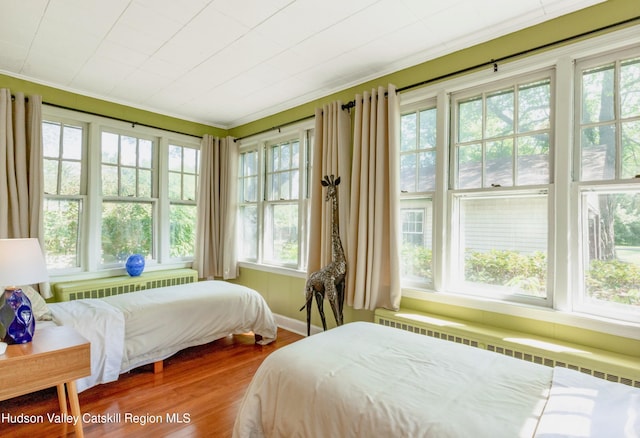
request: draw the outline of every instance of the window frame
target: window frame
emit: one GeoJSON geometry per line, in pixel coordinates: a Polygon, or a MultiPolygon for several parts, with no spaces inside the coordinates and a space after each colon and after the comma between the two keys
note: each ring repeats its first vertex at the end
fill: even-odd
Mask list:
{"type": "MultiPolygon", "coordinates": [[[[574,73],[574,97],[576,104],[575,116],[573,120],[574,140],[573,149],[574,153],[572,190],[576,203],[576,223],[577,237],[573,243],[573,247],[577,260],[573,275],[575,286],[572,291],[572,306],[575,311],[600,317],[604,317],[626,321],[634,321],[640,317],[640,309],[627,308],[616,304],[603,301],[595,302],[586,297],[585,270],[584,220],[583,195],[590,193],[599,194],[608,194],[628,192],[640,194],[640,178],[623,178],[621,129],[623,118],[619,111],[620,107],[619,81],[620,77],[619,65],[626,59],[640,57],[640,44],[633,46],[625,47],[592,56],[576,59],[574,73]],[[581,131],[586,126],[599,126],[607,124],[615,126],[615,153],[614,174],[613,178],[591,179],[582,179],[581,131]],[[603,67],[608,64],[614,64],[614,115],[611,120],[604,122],[583,122],[583,105],[582,86],[583,72],[599,67],[603,67]]],[[[631,117],[640,123],[640,116],[635,116],[631,117]]]]}
{"type": "Polygon", "coordinates": [[[551,215],[553,198],[549,194],[554,181],[554,126],[555,72],[551,67],[529,72],[516,74],[449,93],[451,117],[450,122],[449,153],[450,159],[448,209],[450,220],[447,232],[449,237],[449,253],[447,276],[447,284],[456,293],[476,296],[480,299],[496,299],[502,301],[551,308],[554,302],[553,285],[554,266],[552,262],[554,251],[554,242],[550,237],[554,233],[551,215]],[[545,297],[536,297],[524,294],[507,292],[506,288],[487,284],[463,282],[464,272],[460,272],[459,264],[461,259],[459,244],[462,238],[459,234],[465,230],[459,227],[461,210],[459,204],[462,200],[472,198],[481,199],[486,197],[494,199],[506,199],[510,197],[522,197],[535,196],[543,194],[547,197],[546,278],[545,297]],[[459,147],[470,142],[460,140],[458,131],[460,102],[464,102],[478,98],[482,104],[480,137],[471,141],[481,144],[480,183],[478,187],[458,188],[459,174],[458,159],[459,147]],[[548,182],[544,184],[526,184],[518,185],[518,151],[517,144],[519,138],[544,131],[548,133],[548,151],[547,156],[548,182]],[[519,132],[518,125],[520,120],[518,112],[520,86],[537,83],[549,81],[549,125],[547,129],[519,132]],[[511,181],[509,185],[494,184],[487,180],[486,175],[487,168],[486,145],[497,138],[512,138],[511,181]],[[513,125],[510,133],[502,136],[487,135],[486,128],[488,113],[486,99],[504,92],[513,89],[513,125]]]}
{"type": "MultiPolygon", "coordinates": [[[[86,231],[86,221],[83,220],[87,204],[87,173],[86,164],[88,153],[88,124],[62,115],[48,115],[46,119],[43,117],[42,123],[51,123],[56,124],[62,127],[67,126],[72,126],[82,129],[80,168],[80,186],[77,194],[60,194],[62,171],[61,173],[62,162],[67,161],[62,156],[59,149],[59,156],[54,159],[57,161],[57,170],[56,193],[51,193],[43,192],[43,203],[49,201],[63,201],[67,200],[78,203],[79,213],[77,230],[76,253],[76,266],[55,269],[53,271],[74,273],[75,272],[81,272],[85,255],[85,250],[82,244],[83,236],[86,231]]],[[[50,160],[53,158],[42,155],[44,160],[50,160]]],[[[59,147],[62,147],[63,138],[61,137],[59,147]]],[[[43,172],[46,168],[43,162],[43,172]]],[[[44,204],[43,206],[43,216],[44,214],[44,204]]]]}
{"type": "Polygon", "coordinates": [[[574,114],[577,110],[574,87],[576,60],[630,47],[640,45],[639,27],[635,26],[535,54],[499,65],[497,69],[489,68],[437,82],[400,94],[401,112],[408,106],[436,97],[439,110],[438,134],[442,137],[438,141],[437,187],[434,199],[434,283],[432,287],[402,285],[402,297],[438,305],[452,305],[483,312],[495,312],[501,315],[510,315],[562,325],[573,326],[640,340],[640,325],[637,321],[585,313],[576,306],[574,291],[579,278],[575,258],[578,250],[575,239],[570,239],[578,233],[576,186],[573,180],[574,160],[574,114]],[[552,180],[549,186],[549,238],[554,246],[548,261],[555,271],[551,278],[553,290],[553,303],[550,307],[463,295],[452,289],[446,266],[451,258],[450,226],[451,219],[450,202],[451,192],[449,188],[452,180],[449,163],[451,159],[449,141],[453,134],[450,124],[453,109],[449,97],[453,93],[520,75],[532,74],[545,69],[553,69],[555,73],[555,96],[551,99],[554,129],[550,142],[555,145],[550,172],[552,180]]]}
{"type": "Polygon", "coordinates": [[[101,191],[101,131],[117,132],[135,137],[155,138],[156,144],[155,173],[157,196],[154,209],[155,219],[154,233],[156,257],[145,265],[145,271],[191,267],[193,257],[178,259],[171,258],[169,252],[169,238],[170,232],[168,188],[168,144],[184,145],[199,150],[201,139],[197,137],[129,123],[105,117],[43,104],[42,117],[43,122],[52,121],[56,122],[61,121],[75,125],[81,124],[84,128],[83,134],[86,138],[85,156],[82,163],[86,186],[81,224],[80,251],[80,266],[73,269],[49,269],[49,274],[52,281],[67,281],[127,274],[123,263],[106,266],[100,266],[102,196],[101,191]]]}
{"type": "MultiPolygon", "coordinates": [[[[252,152],[257,152],[258,173],[257,178],[257,202],[248,202],[240,198],[243,194],[241,181],[245,176],[241,167],[242,157],[239,161],[239,167],[238,178],[239,182],[238,197],[238,224],[243,224],[240,211],[243,207],[255,205],[257,210],[256,257],[252,258],[243,257],[241,250],[237,261],[242,265],[261,270],[267,270],[302,277],[306,275],[306,267],[308,236],[308,221],[310,204],[309,199],[309,185],[311,170],[311,153],[313,145],[313,119],[285,127],[279,128],[277,132],[270,132],[256,135],[240,140],[239,151],[241,157],[243,153],[252,152]],[[268,147],[299,141],[298,199],[286,200],[270,200],[267,192],[269,188],[267,181],[268,175],[268,147]],[[275,205],[296,204],[298,208],[297,233],[298,247],[296,263],[280,263],[276,260],[270,260],[266,254],[268,246],[265,241],[268,236],[266,228],[269,220],[268,209],[275,205]]],[[[238,233],[238,245],[242,247],[241,232],[239,228],[238,233]]]]}

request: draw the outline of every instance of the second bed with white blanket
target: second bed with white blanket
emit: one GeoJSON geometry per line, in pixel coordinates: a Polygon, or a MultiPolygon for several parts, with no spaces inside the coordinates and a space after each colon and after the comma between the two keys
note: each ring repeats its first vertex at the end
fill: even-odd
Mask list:
{"type": "Polygon", "coordinates": [[[578,437],[640,437],[640,389],[600,379],[565,368],[552,368],[465,345],[365,322],[354,322],[317,334],[276,350],[265,359],[256,373],[240,406],[233,435],[237,438],[284,437],[480,437],[498,438],[535,437],[539,438],[578,437]]]}
{"type": "Polygon", "coordinates": [[[77,382],[79,392],[97,384],[117,380],[119,374],[140,366],[160,361],[187,347],[205,344],[232,334],[254,333],[259,344],[267,344],[276,339],[277,327],[272,313],[262,296],[254,290],[243,286],[223,281],[205,281],[182,285],[151,289],[98,299],[88,299],[48,304],[55,323],[74,327],[91,342],[92,375],[77,382]]]}

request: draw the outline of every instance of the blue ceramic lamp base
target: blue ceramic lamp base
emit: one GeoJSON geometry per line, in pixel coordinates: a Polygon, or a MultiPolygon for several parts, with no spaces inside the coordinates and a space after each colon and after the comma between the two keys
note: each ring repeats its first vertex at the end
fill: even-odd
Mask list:
{"type": "Polygon", "coordinates": [[[21,344],[31,342],[35,329],[35,319],[33,315],[32,306],[30,301],[20,288],[6,288],[0,301],[0,339],[8,344],[21,344]]]}

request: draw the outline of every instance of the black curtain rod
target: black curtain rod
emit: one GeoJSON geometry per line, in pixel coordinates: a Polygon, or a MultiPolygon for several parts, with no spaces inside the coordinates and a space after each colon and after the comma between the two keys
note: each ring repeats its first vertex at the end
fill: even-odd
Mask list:
{"type": "MultiPolygon", "coordinates": [[[[504,61],[551,47],[568,42],[604,31],[640,20],[640,16],[636,16],[628,19],[568,37],[525,50],[471,66],[436,77],[396,89],[396,93],[398,93],[456,76],[489,66],[493,66],[495,72],[498,68],[498,62],[504,61]]],[[[342,105],[342,109],[348,110],[354,107],[357,101],[354,100],[342,105]]]]}
{"type": "Polygon", "coordinates": [[[275,130],[279,130],[284,127],[304,121],[308,120],[315,117],[315,115],[311,115],[309,116],[303,117],[286,123],[269,128],[241,137],[235,138],[234,141],[235,142],[257,135],[269,132],[275,130]]]}
{"type": "Polygon", "coordinates": [[[164,128],[162,127],[146,124],[124,119],[112,116],[109,116],[89,111],[77,109],[47,102],[43,102],[43,104],[57,108],[73,111],[79,112],[85,114],[106,118],[130,124],[133,129],[136,126],[142,126],[144,127],[162,130],[168,132],[184,135],[198,138],[202,138],[202,136],[164,128]]]}

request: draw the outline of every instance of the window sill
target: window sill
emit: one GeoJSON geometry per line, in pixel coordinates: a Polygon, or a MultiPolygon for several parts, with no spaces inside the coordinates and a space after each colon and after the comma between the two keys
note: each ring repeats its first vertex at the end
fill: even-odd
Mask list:
{"type": "Polygon", "coordinates": [[[279,266],[263,264],[251,262],[242,261],[237,263],[240,267],[272,273],[284,275],[306,279],[307,275],[306,271],[302,271],[297,269],[279,266]]]}
{"type": "Polygon", "coordinates": [[[442,304],[455,306],[525,318],[574,327],[587,330],[595,331],[636,340],[640,340],[640,323],[635,323],[616,320],[585,314],[532,306],[521,304],[509,303],[474,297],[439,293],[433,291],[402,288],[402,297],[442,304]]]}

